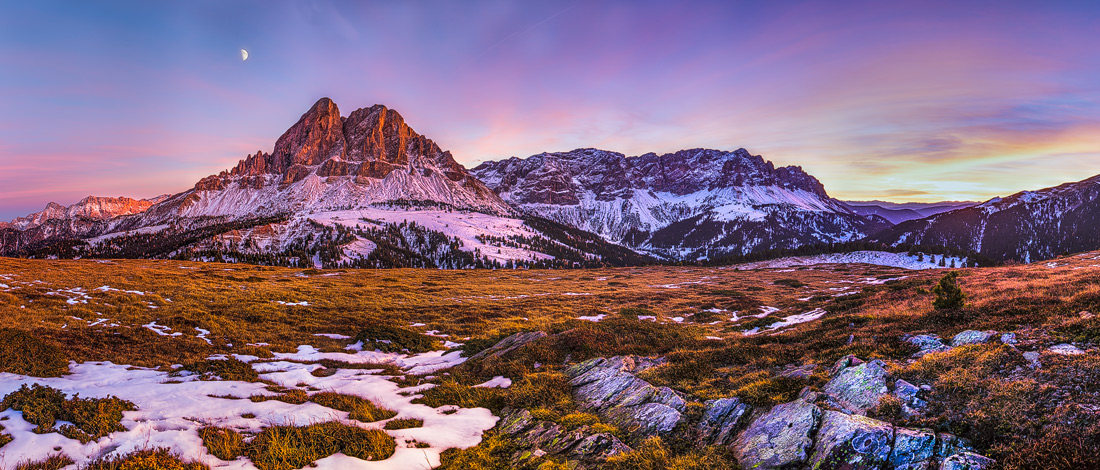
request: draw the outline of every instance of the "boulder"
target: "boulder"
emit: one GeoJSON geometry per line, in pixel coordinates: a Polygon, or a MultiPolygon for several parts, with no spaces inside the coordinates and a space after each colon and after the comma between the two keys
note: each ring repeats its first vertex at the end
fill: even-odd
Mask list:
{"type": "Polygon", "coordinates": [[[1041,355],[1038,351],[1027,351],[1022,354],[1023,358],[1029,362],[1029,365],[1036,368],[1041,367],[1040,359],[1041,355]]]}
{"type": "Polygon", "coordinates": [[[946,458],[940,463],[940,470],[984,470],[992,468],[995,462],[994,460],[971,452],[962,452],[946,458]]]}
{"type": "Polygon", "coordinates": [[[905,341],[919,348],[919,351],[914,355],[918,357],[935,352],[941,352],[950,350],[950,347],[945,345],[936,335],[917,335],[915,336],[908,336],[901,338],[905,341]]]}
{"type": "Polygon", "coordinates": [[[817,406],[801,399],[777,405],[752,422],[733,444],[733,452],[742,468],[761,469],[775,469],[801,466],[807,461],[814,444],[812,437],[820,425],[823,411],[817,406]]]}
{"type": "Polygon", "coordinates": [[[931,464],[931,460],[934,454],[936,442],[936,435],[930,430],[903,428],[895,428],[894,443],[889,459],[889,465],[896,469],[914,470],[928,468],[931,464]]]}
{"type": "Polygon", "coordinates": [[[696,442],[700,445],[711,445],[726,446],[733,442],[736,436],[736,431],[752,407],[742,402],[737,398],[733,398],[725,398],[707,401],[703,417],[696,430],[697,436],[696,442]]]}
{"type": "Polygon", "coordinates": [[[934,453],[934,457],[944,458],[962,452],[967,452],[973,450],[968,440],[949,433],[939,433],[936,437],[936,441],[934,453]]]}
{"type": "Polygon", "coordinates": [[[1000,338],[1000,342],[1007,345],[1015,345],[1018,341],[1015,333],[1007,332],[1009,333],[1003,333],[1000,338]]]}
{"type": "Polygon", "coordinates": [[[923,409],[927,406],[927,402],[919,397],[924,390],[902,379],[898,379],[895,383],[893,394],[902,401],[903,407],[903,411],[908,415],[912,415],[917,411],[923,409]]]}
{"type": "Polygon", "coordinates": [[[973,344],[981,344],[990,340],[997,333],[994,331],[985,331],[967,330],[957,334],[952,338],[951,343],[952,347],[956,347],[973,344]]]}
{"type": "Polygon", "coordinates": [[[885,469],[891,453],[891,446],[894,431],[892,426],[888,423],[857,415],[849,415],[835,411],[825,411],[817,437],[813,455],[810,462],[810,469],[846,469],[851,470],[874,469],[885,469]]]}
{"type": "Polygon", "coordinates": [[[838,360],[830,370],[830,375],[835,375],[845,368],[852,367],[860,365],[864,363],[864,361],[854,355],[848,355],[838,360]]]}
{"type": "Polygon", "coordinates": [[[1052,353],[1062,355],[1078,355],[1085,354],[1085,352],[1072,344],[1064,343],[1056,345],[1050,347],[1049,350],[1052,353]]]}
{"type": "Polygon", "coordinates": [[[514,334],[503,339],[496,344],[470,357],[470,360],[498,358],[527,344],[547,336],[547,333],[540,331],[535,331],[531,332],[522,332],[514,334]]]}
{"type": "Polygon", "coordinates": [[[864,414],[878,405],[881,397],[888,393],[887,380],[888,373],[884,367],[885,363],[879,360],[874,360],[857,366],[842,369],[837,375],[824,386],[823,391],[829,398],[841,408],[857,414],[864,414]]]}
{"type": "Polygon", "coordinates": [[[528,410],[519,409],[506,412],[498,424],[499,431],[524,444],[526,450],[513,457],[518,462],[533,457],[551,455],[582,463],[596,463],[605,461],[608,457],[632,451],[613,434],[597,432],[587,425],[570,431],[553,422],[534,419],[528,410]]]}
{"type": "Polygon", "coordinates": [[[676,392],[666,387],[656,387],[644,380],[638,378],[632,373],[657,363],[653,359],[623,356],[610,358],[596,358],[567,368],[563,371],[570,379],[575,397],[583,410],[597,413],[608,422],[627,432],[631,438],[637,440],[671,431],[681,419],[686,403],[676,392]]]}

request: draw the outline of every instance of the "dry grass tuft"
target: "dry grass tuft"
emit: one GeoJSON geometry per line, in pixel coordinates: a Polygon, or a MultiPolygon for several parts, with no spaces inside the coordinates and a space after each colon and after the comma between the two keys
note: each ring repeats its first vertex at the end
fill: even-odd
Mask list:
{"type": "Polygon", "coordinates": [[[126,430],[120,424],[124,411],[132,411],[137,409],[133,403],[114,397],[95,399],[86,399],[75,396],[67,399],[64,393],[51,387],[34,384],[29,387],[24,384],[17,390],[5,396],[0,404],[0,410],[12,409],[23,413],[23,419],[37,426],[33,432],[41,434],[55,432],[84,443],[96,440],[112,432],[126,430]],[[54,426],[58,420],[72,423],[55,430],[54,426]]]}
{"type": "Polygon", "coordinates": [[[15,470],[59,470],[70,465],[75,464],[73,460],[67,456],[59,453],[48,456],[42,460],[37,461],[20,463],[15,466],[15,470]]]}
{"type": "Polygon", "coordinates": [[[209,470],[209,467],[199,462],[186,462],[166,449],[147,449],[120,456],[113,456],[100,459],[82,467],[82,470],[209,470]]]}
{"type": "Polygon", "coordinates": [[[391,418],[395,416],[396,412],[381,407],[366,399],[357,396],[337,393],[333,392],[320,392],[311,396],[309,400],[322,406],[335,409],[349,413],[349,418],[363,422],[372,422],[379,421],[391,418]]]}
{"type": "Polygon", "coordinates": [[[22,330],[11,328],[1,328],[0,333],[0,371],[9,373],[39,377],[57,377],[68,372],[68,360],[58,348],[22,330]]]}
{"type": "Polygon", "coordinates": [[[394,453],[396,446],[395,440],[383,431],[375,429],[364,429],[335,422],[327,422],[302,427],[286,426],[275,426],[266,428],[247,445],[246,456],[261,470],[291,470],[305,467],[322,458],[338,453],[366,460],[384,460],[394,453]]]}

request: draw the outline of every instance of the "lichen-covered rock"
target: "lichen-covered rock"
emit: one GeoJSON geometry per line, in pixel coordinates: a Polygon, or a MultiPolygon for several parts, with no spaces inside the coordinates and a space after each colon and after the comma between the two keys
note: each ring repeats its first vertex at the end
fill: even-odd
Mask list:
{"type": "Polygon", "coordinates": [[[901,338],[905,341],[919,348],[919,350],[914,356],[919,357],[930,353],[950,350],[951,348],[943,343],[936,335],[917,335],[915,336],[908,336],[901,338]]]}
{"type": "Polygon", "coordinates": [[[997,333],[994,331],[985,331],[967,330],[957,334],[952,338],[951,343],[952,347],[956,347],[973,344],[981,344],[990,340],[997,333]]]}
{"type": "Polygon", "coordinates": [[[522,332],[514,334],[503,339],[496,344],[470,357],[470,361],[481,359],[498,358],[525,345],[547,336],[547,333],[540,331],[534,331],[532,332],[522,332]]]}
{"type": "Polygon", "coordinates": [[[959,437],[949,433],[939,433],[936,437],[936,441],[934,453],[934,457],[944,458],[962,452],[973,451],[969,441],[964,438],[959,437]]]}
{"type": "Polygon", "coordinates": [[[775,469],[800,466],[807,461],[814,444],[812,437],[821,423],[822,410],[814,404],[799,399],[792,402],[777,405],[752,422],[733,444],[733,451],[740,465],[748,469],[775,469]]]}
{"type": "Polygon", "coordinates": [[[737,398],[725,398],[707,401],[703,417],[696,429],[697,437],[696,442],[700,445],[711,445],[726,446],[733,442],[736,437],[736,431],[751,408],[751,406],[742,402],[737,398]]]}
{"type": "Polygon", "coordinates": [[[1022,355],[1025,360],[1027,360],[1030,366],[1036,368],[1041,367],[1041,360],[1040,362],[1041,354],[1036,351],[1025,351],[1022,355]]]}
{"type": "Polygon", "coordinates": [[[1000,342],[1007,345],[1014,345],[1018,343],[1018,341],[1015,333],[1009,332],[1003,333],[1000,337],[1000,342]]]}
{"type": "Polygon", "coordinates": [[[918,396],[924,391],[922,389],[902,379],[898,379],[895,383],[894,394],[902,403],[902,408],[903,412],[910,416],[925,408],[928,402],[918,396]]]}
{"type": "Polygon", "coordinates": [[[928,430],[905,428],[895,428],[894,443],[889,459],[889,465],[896,469],[915,470],[929,467],[935,450],[936,436],[932,431],[928,430]]]}
{"type": "Polygon", "coordinates": [[[1064,343],[1056,345],[1050,347],[1049,350],[1052,353],[1062,355],[1078,355],[1085,354],[1085,352],[1072,344],[1064,343]]]}
{"type": "Polygon", "coordinates": [[[556,423],[534,419],[528,410],[520,409],[507,412],[498,424],[498,429],[524,445],[524,450],[515,456],[514,460],[518,462],[535,456],[550,455],[561,457],[580,465],[604,462],[608,457],[632,451],[631,449],[610,433],[597,432],[588,425],[572,430],[566,430],[556,423]]]}
{"type": "Polygon", "coordinates": [[[991,468],[995,462],[994,460],[971,452],[962,452],[946,458],[940,463],[940,470],[985,470],[991,468]]]}
{"type": "Polygon", "coordinates": [[[887,382],[888,373],[880,360],[873,361],[840,370],[838,374],[824,386],[823,390],[828,397],[840,407],[857,414],[864,414],[869,410],[877,406],[882,396],[888,393],[887,382]]]}
{"type": "Polygon", "coordinates": [[[686,403],[676,392],[666,387],[656,387],[644,380],[638,378],[632,373],[654,364],[653,360],[623,356],[610,358],[597,358],[566,368],[564,372],[569,376],[575,397],[583,410],[596,413],[610,423],[627,432],[631,438],[637,440],[671,431],[681,419],[686,403]]]}
{"type": "Polygon", "coordinates": [[[885,469],[891,453],[891,445],[893,437],[893,427],[888,423],[857,415],[849,415],[835,411],[825,411],[817,436],[810,467],[815,470],[836,469],[858,470],[867,469],[885,469]]]}

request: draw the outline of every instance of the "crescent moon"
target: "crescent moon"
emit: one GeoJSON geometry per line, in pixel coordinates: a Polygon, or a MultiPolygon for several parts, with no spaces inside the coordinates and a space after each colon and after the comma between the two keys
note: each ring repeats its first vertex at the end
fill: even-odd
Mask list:
{"type": "Polygon", "coordinates": [[[248,59],[248,51],[244,49],[242,49],[240,50],[241,56],[241,60],[244,61],[248,59]]]}

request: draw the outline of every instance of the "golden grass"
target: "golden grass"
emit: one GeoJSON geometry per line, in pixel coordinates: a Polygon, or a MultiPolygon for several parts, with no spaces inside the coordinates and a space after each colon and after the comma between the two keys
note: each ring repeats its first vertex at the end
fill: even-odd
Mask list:
{"type": "Polygon", "coordinates": [[[381,407],[366,399],[357,396],[337,393],[333,392],[320,392],[309,397],[309,400],[322,406],[335,409],[342,411],[349,412],[349,418],[355,420],[368,423],[388,419],[395,416],[396,412],[381,407]]]}
{"type": "Polygon", "coordinates": [[[187,462],[165,449],[147,449],[120,456],[115,456],[103,458],[81,467],[81,470],[209,470],[208,466],[198,462],[187,462]]]}

